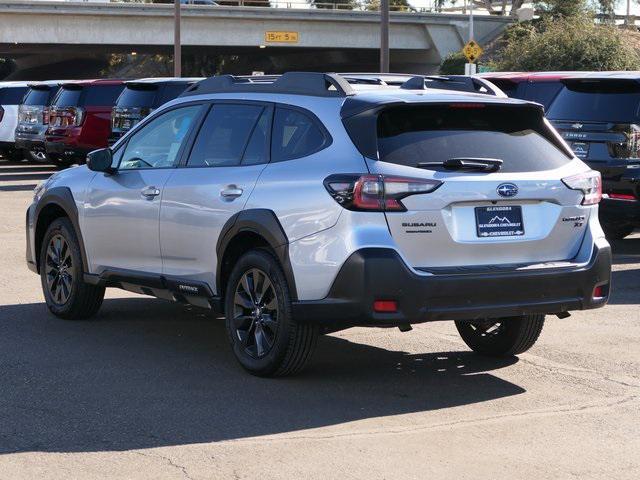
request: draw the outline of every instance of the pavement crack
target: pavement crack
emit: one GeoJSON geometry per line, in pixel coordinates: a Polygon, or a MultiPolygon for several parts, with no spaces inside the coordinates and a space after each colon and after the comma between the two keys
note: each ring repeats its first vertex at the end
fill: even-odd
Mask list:
{"type": "Polygon", "coordinates": [[[186,467],[175,463],[171,458],[163,455],[158,454],[146,453],[138,451],[136,452],[131,452],[148,458],[152,458],[164,460],[168,465],[177,469],[181,471],[185,478],[189,480],[195,480],[189,474],[186,467]]]}

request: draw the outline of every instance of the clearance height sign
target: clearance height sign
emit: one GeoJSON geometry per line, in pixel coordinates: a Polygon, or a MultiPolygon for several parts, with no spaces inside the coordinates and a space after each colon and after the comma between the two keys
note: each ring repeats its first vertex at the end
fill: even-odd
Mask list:
{"type": "Polygon", "coordinates": [[[299,43],[299,33],[294,31],[265,31],[265,43],[299,43]]]}

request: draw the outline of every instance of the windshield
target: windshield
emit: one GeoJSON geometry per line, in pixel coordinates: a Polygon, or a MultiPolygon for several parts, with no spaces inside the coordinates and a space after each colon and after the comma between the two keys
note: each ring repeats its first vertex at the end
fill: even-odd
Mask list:
{"type": "Polygon", "coordinates": [[[420,163],[443,162],[452,158],[482,158],[499,159],[503,161],[501,172],[539,171],[557,168],[571,160],[570,156],[553,143],[554,137],[544,122],[540,111],[531,107],[519,108],[484,105],[480,104],[475,108],[462,104],[391,108],[382,112],[378,120],[378,147],[380,160],[407,166],[416,166],[420,163]]]}
{"type": "Polygon", "coordinates": [[[622,122],[635,123],[639,121],[640,93],[640,86],[637,82],[630,80],[607,80],[605,81],[579,81],[567,82],[566,86],[558,95],[548,111],[548,118],[555,120],[573,120],[603,122],[622,122]]]}
{"type": "Polygon", "coordinates": [[[153,85],[147,87],[129,86],[125,88],[118,99],[116,106],[122,108],[130,108],[134,107],[139,108],[148,108],[152,107],[157,91],[157,86],[153,85]]]}

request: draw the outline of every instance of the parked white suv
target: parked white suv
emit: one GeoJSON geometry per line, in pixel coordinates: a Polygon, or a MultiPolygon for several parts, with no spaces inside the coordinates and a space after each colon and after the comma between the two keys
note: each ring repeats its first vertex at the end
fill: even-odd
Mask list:
{"type": "Polygon", "coordinates": [[[18,123],[18,109],[28,89],[28,82],[0,82],[0,153],[4,158],[15,159],[21,158],[22,152],[15,148],[15,130],[18,123]]]}
{"type": "Polygon", "coordinates": [[[600,175],[578,160],[545,119],[540,105],[496,96],[432,89],[415,77],[399,87],[365,85],[365,91],[336,74],[289,73],[273,80],[214,76],[191,87],[182,96],[153,112],[112,147],[89,154],[88,165],[57,173],[37,189],[27,216],[27,257],[30,268],[40,274],[48,308],[62,318],[90,318],[100,309],[106,287],[116,287],[224,312],[230,343],[242,367],[257,375],[283,375],[299,371],[311,356],[317,335],[354,326],[398,327],[404,331],[416,322],[454,320],[463,339],[477,353],[512,356],[531,348],[541,331],[545,315],[567,316],[569,311],[601,307],[608,301],[612,253],[598,222],[597,205],[601,196],[600,175]]]}

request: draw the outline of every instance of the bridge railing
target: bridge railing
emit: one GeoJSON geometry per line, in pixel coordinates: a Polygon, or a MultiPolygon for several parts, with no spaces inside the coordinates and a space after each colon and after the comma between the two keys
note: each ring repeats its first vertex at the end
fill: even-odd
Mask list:
{"type": "MultiPolygon", "coordinates": [[[[380,11],[380,0],[374,0],[251,0],[213,0],[213,4],[198,3],[200,0],[188,0],[182,6],[201,8],[213,8],[221,6],[299,9],[315,9],[349,11],[380,11]]],[[[415,7],[408,5],[390,5],[390,10],[394,12],[414,13],[433,13],[442,11],[438,0],[431,0],[426,7],[415,7]]],[[[173,0],[67,0],[94,3],[117,3],[174,4],[173,0]]]]}

